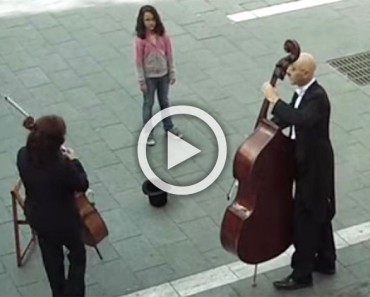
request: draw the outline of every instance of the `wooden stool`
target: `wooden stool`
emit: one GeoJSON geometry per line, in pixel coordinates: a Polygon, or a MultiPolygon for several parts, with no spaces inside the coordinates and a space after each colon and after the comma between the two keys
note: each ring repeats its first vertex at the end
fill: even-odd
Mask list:
{"type": "Polygon", "coordinates": [[[26,255],[34,245],[36,242],[36,236],[35,232],[31,229],[32,235],[25,248],[22,250],[21,246],[20,233],[20,225],[29,225],[25,218],[24,220],[19,219],[19,215],[18,210],[24,211],[24,199],[22,196],[21,191],[23,187],[22,181],[19,179],[16,184],[14,188],[10,191],[12,199],[12,204],[13,220],[14,228],[15,242],[17,262],[17,266],[20,267],[24,264],[24,262],[26,255]],[[20,209],[17,207],[20,206],[20,209]]]}

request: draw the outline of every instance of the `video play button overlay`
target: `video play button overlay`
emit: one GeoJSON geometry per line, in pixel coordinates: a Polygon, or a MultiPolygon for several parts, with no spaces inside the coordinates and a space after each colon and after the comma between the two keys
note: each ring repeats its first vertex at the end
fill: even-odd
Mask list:
{"type": "Polygon", "coordinates": [[[201,152],[201,150],[200,150],[189,143],[181,139],[170,132],[167,132],[167,169],[170,169],[179,164],[187,160],[201,152]]]}
{"type": "MultiPolygon", "coordinates": [[[[176,195],[190,195],[202,191],[211,185],[221,174],[227,159],[227,147],[226,138],[221,127],[215,119],[209,114],[203,110],[192,106],[181,105],[169,107],[160,111],[156,114],[146,123],[141,131],[138,142],[137,151],[139,164],[144,175],[158,188],[168,193],[176,195]],[[153,129],[165,118],[174,115],[187,115],[196,117],[207,124],[213,132],[217,141],[218,150],[216,163],[210,173],[203,179],[195,184],[184,186],[179,186],[170,184],[164,181],[154,173],[149,164],[146,153],[147,149],[147,140],[153,129]]],[[[167,167],[171,168],[199,153],[200,151],[192,145],[181,139],[171,133],[168,138],[168,155],[175,154],[171,156],[167,156],[167,167]],[[176,149],[182,149],[185,154],[181,157],[181,152],[177,153],[176,149]],[[175,144],[176,140],[180,143],[175,144]]]]}

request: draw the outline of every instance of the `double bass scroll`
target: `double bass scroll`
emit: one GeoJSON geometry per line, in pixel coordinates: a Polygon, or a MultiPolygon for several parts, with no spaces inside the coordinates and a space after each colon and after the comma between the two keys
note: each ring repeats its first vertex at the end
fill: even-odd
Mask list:
{"type": "MultiPolygon", "coordinates": [[[[285,251],[292,244],[293,228],[293,199],[292,195],[294,171],[294,148],[292,140],[284,136],[280,128],[266,117],[269,106],[269,102],[265,97],[258,117],[255,129],[239,147],[234,157],[233,170],[234,182],[228,195],[228,199],[236,188],[236,196],[231,205],[226,208],[221,226],[220,239],[224,249],[236,255],[243,262],[256,265],[276,257],[285,251]]],[[[284,48],[289,54],[276,62],[270,82],[274,87],[278,79],[284,80],[287,68],[298,59],[300,52],[300,45],[295,40],[287,40],[284,44],[284,48]]],[[[255,269],[254,281],[258,270],[255,269]]]]}

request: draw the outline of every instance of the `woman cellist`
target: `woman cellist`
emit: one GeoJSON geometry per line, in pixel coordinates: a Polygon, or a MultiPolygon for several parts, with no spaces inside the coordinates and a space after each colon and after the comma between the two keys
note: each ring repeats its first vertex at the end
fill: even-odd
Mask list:
{"type": "Polygon", "coordinates": [[[37,234],[43,261],[53,296],[85,296],[86,249],[81,236],[82,224],[75,201],[75,192],[85,192],[89,186],[88,178],[82,165],[78,160],[72,150],[68,149],[61,152],[61,147],[65,140],[66,125],[62,117],[54,115],[39,117],[34,123],[26,125],[30,130],[26,145],[19,150],[17,156],[17,167],[26,191],[25,208],[25,215],[28,221],[37,234]],[[67,279],[65,275],[63,246],[69,250],[68,256],[70,264],[67,279]]]}

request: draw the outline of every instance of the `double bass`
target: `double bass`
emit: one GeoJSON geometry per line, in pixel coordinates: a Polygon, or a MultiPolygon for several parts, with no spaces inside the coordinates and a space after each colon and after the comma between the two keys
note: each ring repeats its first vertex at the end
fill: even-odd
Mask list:
{"type": "MultiPolygon", "coordinates": [[[[256,278],[258,264],[269,260],[280,255],[292,244],[293,230],[293,214],[294,202],[293,197],[294,165],[294,150],[293,141],[284,135],[278,125],[267,118],[269,103],[265,97],[258,117],[255,129],[239,147],[234,157],[233,170],[234,182],[228,194],[228,200],[237,186],[236,196],[232,204],[227,207],[222,221],[220,238],[223,248],[229,252],[237,255],[240,260],[246,263],[255,265],[254,278],[254,286],[256,278]]],[[[300,52],[300,45],[295,40],[285,40],[284,48],[288,55],[282,58],[276,63],[270,82],[272,86],[276,85],[278,79],[284,80],[287,68],[298,59],[300,52]]]]}
{"type": "MultiPolygon", "coordinates": [[[[109,232],[107,227],[103,219],[98,211],[95,206],[95,203],[90,201],[89,196],[94,192],[89,188],[86,193],[81,192],[75,193],[76,204],[83,227],[82,234],[82,239],[85,244],[94,248],[102,261],[103,258],[97,246],[104,238],[108,236],[109,232]]],[[[23,125],[26,129],[31,130],[33,129],[35,122],[34,118],[27,113],[22,107],[17,104],[14,100],[7,96],[3,98],[25,116],[25,120],[23,121],[23,125]]],[[[64,151],[68,151],[68,148],[62,145],[61,150],[64,151]]]]}

